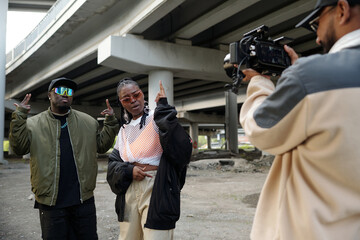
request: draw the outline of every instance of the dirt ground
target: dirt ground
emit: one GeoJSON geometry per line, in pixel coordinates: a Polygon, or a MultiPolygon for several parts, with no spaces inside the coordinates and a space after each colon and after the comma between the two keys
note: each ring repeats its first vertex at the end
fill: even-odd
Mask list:
{"type": "MultiPolygon", "coordinates": [[[[248,239],[259,194],[267,174],[267,168],[258,169],[243,159],[230,160],[212,159],[192,162],[189,167],[186,182],[181,194],[181,217],[176,226],[174,239],[179,240],[244,240],[248,239]]],[[[23,160],[8,159],[9,163],[0,165],[0,239],[8,240],[33,239],[41,239],[41,233],[38,214],[38,210],[34,209],[34,201],[29,181],[30,177],[29,164],[23,160]]],[[[119,228],[114,208],[115,196],[111,191],[106,181],[106,175],[107,161],[99,161],[99,171],[95,193],[95,199],[97,210],[97,232],[100,240],[118,239],[119,228]]]]}

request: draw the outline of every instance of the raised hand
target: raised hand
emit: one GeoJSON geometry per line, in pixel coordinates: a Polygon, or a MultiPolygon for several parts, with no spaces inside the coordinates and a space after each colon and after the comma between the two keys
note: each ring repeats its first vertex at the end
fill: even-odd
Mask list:
{"type": "Polygon", "coordinates": [[[107,109],[103,110],[101,113],[101,115],[107,115],[112,116],[114,113],[114,111],[112,107],[111,107],[108,99],[106,99],[106,101],[107,109]]]}
{"type": "Polygon", "coordinates": [[[31,106],[32,105],[28,104],[30,100],[31,96],[31,93],[27,94],[26,94],[24,98],[20,104],[14,103],[14,106],[23,108],[28,110],[28,112],[30,111],[31,107],[31,106]]]}
{"type": "Polygon", "coordinates": [[[160,89],[160,90],[157,95],[155,99],[156,104],[158,102],[160,98],[166,98],[166,96],[164,88],[162,84],[161,80],[159,81],[160,89]]]}

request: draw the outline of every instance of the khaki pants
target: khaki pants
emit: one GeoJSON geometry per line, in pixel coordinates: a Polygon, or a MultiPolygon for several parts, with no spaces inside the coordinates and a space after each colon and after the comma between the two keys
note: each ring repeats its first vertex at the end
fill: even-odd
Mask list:
{"type": "Polygon", "coordinates": [[[144,225],[146,221],[151,195],[155,178],[156,171],[149,171],[148,174],[153,176],[152,178],[148,177],[141,181],[133,181],[129,187],[126,193],[125,197],[126,201],[125,208],[125,221],[120,223],[120,231],[119,240],[173,240],[173,229],[169,230],[156,230],[145,228],[144,225]]]}

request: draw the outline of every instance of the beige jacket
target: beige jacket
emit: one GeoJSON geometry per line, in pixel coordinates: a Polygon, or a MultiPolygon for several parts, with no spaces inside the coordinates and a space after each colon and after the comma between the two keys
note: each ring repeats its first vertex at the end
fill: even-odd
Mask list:
{"type": "Polygon", "coordinates": [[[240,120],[246,134],[254,145],[261,149],[276,155],[258,202],[250,239],[268,240],[279,239],[290,240],[337,239],[360,239],[360,91],[360,36],[356,42],[326,55],[318,55],[298,59],[296,63],[285,71],[275,88],[272,82],[261,76],[254,77],[249,84],[247,91],[247,98],[241,109],[240,120]]]}

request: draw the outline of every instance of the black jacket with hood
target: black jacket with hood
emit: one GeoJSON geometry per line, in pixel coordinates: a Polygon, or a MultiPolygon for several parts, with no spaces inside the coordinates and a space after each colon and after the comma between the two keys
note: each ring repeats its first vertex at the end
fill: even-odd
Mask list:
{"type": "MultiPolygon", "coordinates": [[[[180,192],[185,182],[187,166],[190,161],[192,146],[190,137],[179,123],[176,117],[177,113],[174,107],[168,105],[166,97],[159,100],[155,110],[154,119],[159,129],[160,140],[163,150],[156,176],[150,202],[147,219],[145,227],[150,229],[167,230],[175,228],[175,224],[180,216],[180,192]]],[[[117,195],[115,205],[115,207],[119,222],[126,221],[124,218],[125,200],[125,194],[132,181],[132,171],[134,166],[128,162],[124,162],[121,158],[118,150],[114,149],[109,158],[107,176],[107,180],[113,192],[117,195]]]]}

